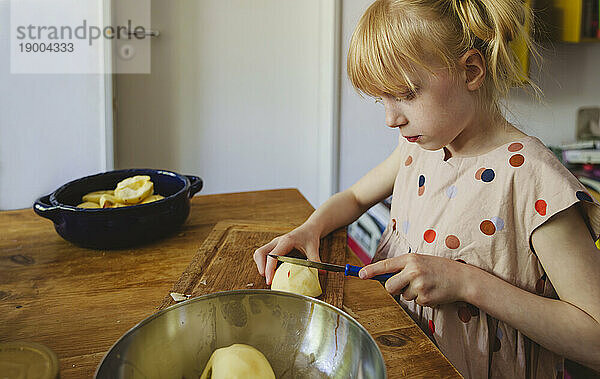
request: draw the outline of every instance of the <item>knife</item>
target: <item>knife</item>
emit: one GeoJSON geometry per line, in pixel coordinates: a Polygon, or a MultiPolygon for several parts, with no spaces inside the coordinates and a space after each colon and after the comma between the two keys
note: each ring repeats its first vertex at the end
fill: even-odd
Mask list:
{"type": "MultiPolygon", "coordinates": [[[[358,273],[362,267],[347,264],[344,266],[326,263],[322,263],[311,261],[306,259],[302,259],[285,256],[276,255],[272,254],[268,254],[268,256],[277,260],[284,262],[305,266],[327,271],[338,272],[343,272],[345,276],[353,276],[358,277],[358,273]]],[[[383,283],[397,273],[387,273],[385,274],[380,274],[368,279],[377,280],[383,283]]]]}

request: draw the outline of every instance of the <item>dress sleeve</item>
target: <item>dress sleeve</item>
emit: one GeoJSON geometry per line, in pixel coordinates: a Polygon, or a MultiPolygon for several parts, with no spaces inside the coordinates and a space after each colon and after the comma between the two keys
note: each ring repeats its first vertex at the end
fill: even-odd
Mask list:
{"type": "Polygon", "coordinates": [[[522,212],[524,228],[527,232],[530,248],[534,252],[530,237],[537,228],[555,215],[577,203],[581,204],[581,212],[590,233],[594,241],[598,240],[600,232],[600,205],[597,200],[592,197],[587,190],[577,179],[556,157],[553,153],[542,145],[530,151],[529,157],[530,161],[527,169],[515,176],[513,192],[522,196],[515,196],[514,200],[520,203],[516,208],[522,212]]]}

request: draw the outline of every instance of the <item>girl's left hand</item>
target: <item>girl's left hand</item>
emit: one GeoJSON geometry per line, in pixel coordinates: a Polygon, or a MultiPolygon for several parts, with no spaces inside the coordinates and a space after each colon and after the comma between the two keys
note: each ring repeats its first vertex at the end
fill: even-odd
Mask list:
{"type": "Polygon", "coordinates": [[[379,274],[399,272],[385,282],[385,287],[388,292],[394,295],[401,293],[404,299],[408,301],[415,300],[417,304],[429,307],[459,301],[463,301],[465,288],[468,265],[451,259],[435,256],[412,253],[408,253],[400,256],[380,261],[366,266],[359,271],[359,278],[366,279],[379,274]]]}

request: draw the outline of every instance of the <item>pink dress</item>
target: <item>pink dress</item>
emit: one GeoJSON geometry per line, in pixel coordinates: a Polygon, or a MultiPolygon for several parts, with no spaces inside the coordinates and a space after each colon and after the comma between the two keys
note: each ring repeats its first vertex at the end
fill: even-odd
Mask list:
{"type": "MultiPolygon", "coordinates": [[[[429,254],[454,259],[480,268],[524,290],[550,298],[559,298],[530,244],[531,233],[553,215],[579,202],[587,216],[587,223],[595,240],[600,230],[600,207],[579,182],[537,138],[528,136],[504,145],[480,156],[444,159],[444,150],[428,151],[407,142],[401,142],[402,163],[396,178],[392,199],[391,218],[375,255],[374,261],[409,253],[429,254]]],[[[418,305],[413,301],[408,302],[399,297],[398,301],[405,310],[429,336],[461,374],[466,378],[563,378],[563,358],[542,347],[517,330],[467,303],[452,303],[431,308],[418,305]]],[[[570,252],[564,251],[566,260],[570,252]]]]}

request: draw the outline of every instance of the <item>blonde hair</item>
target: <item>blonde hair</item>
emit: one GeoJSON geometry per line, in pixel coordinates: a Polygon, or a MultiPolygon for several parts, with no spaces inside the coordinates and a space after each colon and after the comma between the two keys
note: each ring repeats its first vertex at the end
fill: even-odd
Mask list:
{"type": "Polygon", "coordinates": [[[419,66],[433,73],[434,65],[440,63],[453,73],[458,59],[470,49],[478,49],[486,61],[486,78],[481,90],[483,99],[496,109],[498,100],[506,95],[511,88],[529,86],[537,92],[539,88],[531,81],[523,70],[516,55],[508,44],[520,38],[532,52],[536,51],[526,30],[532,19],[532,11],[519,0],[376,0],[363,14],[352,36],[347,59],[347,71],[350,81],[358,92],[375,97],[385,93],[394,94],[405,93],[408,88],[415,90],[414,67],[419,66]]]}

